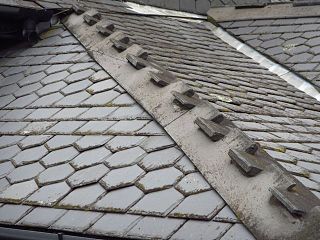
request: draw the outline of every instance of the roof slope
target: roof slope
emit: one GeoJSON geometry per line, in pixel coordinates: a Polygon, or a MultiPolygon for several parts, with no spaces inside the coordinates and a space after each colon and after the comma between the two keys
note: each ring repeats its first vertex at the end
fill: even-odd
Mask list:
{"type": "Polygon", "coordinates": [[[17,50],[1,58],[1,92],[0,163],[0,198],[2,203],[13,203],[18,205],[4,204],[0,209],[0,223],[13,224],[100,235],[145,238],[175,239],[221,237],[229,240],[235,233],[243,235],[243,239],[253,239],[250,233],[243,227],[223,200],[208,184],[190,161],[175,145],[165,132],[117,83],[90,58],[85,50],[69,32],[60,27],[46,33],[43,40],[31,48],[17,50]]]}

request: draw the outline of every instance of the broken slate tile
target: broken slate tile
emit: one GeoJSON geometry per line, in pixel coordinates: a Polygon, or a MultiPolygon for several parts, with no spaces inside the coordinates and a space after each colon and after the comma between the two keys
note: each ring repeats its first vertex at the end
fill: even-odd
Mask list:
{"type": "Polygon", "coordinates": [[[134,186],[130,186],[132,187],[127,187],[118,189],[111,191],[108,192],[105,196],[94,205],[96,209],[109,211],[116,212],[125,212],[134,204],[140,199],[144,196],[143,192],[136,187],[134,186]]]}
{"type": "Polygon", "coordinates": [[[48,153],[48,150],[43,146],[38,146],[40,147],[35,147],[23,150],[14,157],[13,158],[13,162],[16,166],[20,166],[25,164],[29,164],[38,161],[48,153]]]}
{"type": "Polygon", "coordinates": [[[0,178],[7,176],[7,175],[15,169],[14,165],[9,161],[1,163],[0,164],[0,178]]]}
{"type": "Polygon", "coordinates": [[[19,183],[12,185],[5,190],[1,193],[0,194],[0,201],[7,202],[17,203],[21,203],[25,198],[29,196],[38,189],[38,187],[34,180],[29,180],[31,181],[27,181],[19,183]]]}
{"type": "Polygon", "coordinates": [[[0,223],[4,223],[9,224],[7,223],[14,224],[17,222],[30,211],[32,207],[23,205],[16,205],[6,204],[0,208],[0,223]]]}
{"type": "Polygon", "coordinates": [[[72,160],[74,158],[79,154],[77,150],[73,147],[67,147],[65,148],[60,149],[53,151],[52,151],[46,156],[40,160],[41,164],[42,164],[46,167],[49,167],[64,163],[65,163],[72,160]]]}
{"type": "Polygon", "coordinates": [[[83,151],[99,147],[103,145],[109,140],[113,137],[111,136],[91,135],[93,136],[84,136],[76,142],[75,142],[74,146],[80,151],[83,151]]]}
{"type": "Polygon", "coordinates": [[[103,216],[103,214],[101,213],[85,211],[71,210],[70,210],[64,215],[50,227],[52,229],[63,230],[75,232],[83,232],[96,222],[99,218],[103,216]]]}
{"type": "Polygon", "coordinates": [[[37,135],[33,136],[28,136],[18,143],[18,145],[21,149],[25,149],[42,145],[49,140],[49,139],[53,137],[50,135],[37,135]]]}
{"type": "Polygon", "coordinates": [[[125,167],[117,169],[112,170],[104,177],[100,180],[101,185],[105,187],[108,190],[122,187],[132,185],[136,182],[137,178],[138,179],[146,173],[138,166],[136,165],[132,165],[134,166],[125,167]]]}
{"type": "Polygon", "coordinates": [[[52,206],[54,205],[65,196],[69,193],[71,189],[70,188],[65,182],[59,182],[61,183],[57,183],[44,186],[39,189],[35,192],[28,198],[26,199],[26,203],[33,205],[48,206],[52,206]]]}
{"type": "Polygon", "coordinates": [[[77,130],[78,129],[87,122],[83,121],[60,121],[54,126],[48,130],[47,129],[47,133],[64,134],[70,134],[77,130]]]}
{"type": "Polygon", "coordinates": [[[146,152],[150,152],[160,150],[174,146],[175,144],[169,136],[153,136],[149,137],[141,144],[140,145],[146,152]]]}
{"type": "Polygon", "coordinates": [[[40,163],[36,162],[36,163],[26,165],[19,167],[15,169],[9,174],[8,173],[7,178],[11,184],[12,184],[33,179],[36,176],[41,172],[45,169],[44,168],[40,163]]]}
{"type": "Polygon", "coordinates": [[[101,164],[94,166],[83,169],[76,172],[71,176],[67,180],[70,186],[74,187],[73,188],[82,186],[97,182],[105,175],[109,172],[109,170],[105,165],[101,164]]]}
{"type": "Polygon", "coordinates": [[[184,176],[180,171],[173,167],[169,167],[171,168],[166,168],[158,170],[151,171],[149,172],[136,183],[136,184],[139,188],[145,192],[149,192],[161,190],[169,188],[177,182],[180,178],[184,176]]]}
{"type": "Polygon", "coordinates": [[[102,187],[98,184],[95,184],[91,185],[75,189],[70,193],[62,200],[60,201],[59,206],[64,206],[70,208],[86,208],[88,207],[99,199],[105,192],[104,188],[102,187]]]}
{"type": "Polygon", "coordinates": [[[40,207],[38,207],[34,209],[24,217],[16,224],[19,225],[35,227],[43,227],[47,228],[50,226],[58,219],[68,211],[63,209],[59,209],[40,207]]]}
{"type": "Polygon", "coordinates": [[[186,221],[178,219],[163,218],[149,217],[145,217],[137,223],[126,235],[130,237],[136,238],[147,239],[167,239],[186,221]]]}
{"type": "Polygon", "coordinates": [[[48,168],[46,170],[39,174],[36,180],[39,186],[47,185],[50,184],[54,183],[59,182],[66,179],[73,174],[75,170],[68,164],[66,163],[67,164],[63,164],[56,166],[48,168]]]}
{"type": "Polygon", "coordinates": [[[112,153],[104,147],[100,147],[94,149],[88,150],[84,152],[83,152],[74,159],[73,160],[71,163],[72,166],[76,169],[81,169],[90,166],[96,165],[104,161],[107,157],[111,155],[112,153]]]}
{"type": "Polygon", "coordinates": [[[124,150],[130,148],[135,147],[145,140],[145,136],[117,136],[112,139],[106,144],[107,148],[115,152],[116,151],[124,150]]]}
{"type": "Polygon", "coordinates": [[[191,173],[189,174],[180,180],[180,181],[176,186],[177,189],[185,195],[189,195],[205,191],[211,189],[210,185],[209,185],[200,173],[191,173]]]}
{"type": "Polygon", "coordinates": [[[171,239],[178,240],[185,240],[202,239],[211,240],[220,239],[229,229],[232,225],[229,223],[214,222],[210,222],[198,221],[190,220],[182,226],[171,238],[171,239]]]}
{"type": "Polygon", "coordinates": [[[138,215],[120,214],[107,213],[94,224],[88,231],[88,233],[99,235],[111,236],[120,237],[124,235],[135,223],[141,219],[141,216],[138,215]]]}
{"type": "Polygon", "coordinates": [[[189,196],[182,201],[170,214],[169,216],[182,218],[183,217],[187,218],[191,218],[207,220],[211,219],[216,213],[222,209],[225,204],[223,200],[216,192],[212,191],[205,192],[189,196]]]}
{"type": "Polygon", "coordinates": [[[150,153],[146,156],[144,158],[139,164],[142,168],[149,171],[174,165],[182,155],[181,151],[173,147],[171,148],[170,148],[153,152],[150,153]]]}
{"type": "Polygon", "coordinates": [[[179,204],[183,199],[184,198],[182,194],[177,191],[173,188],[172,188],[164,190],[150,193],[146,195],[136,204],[132,207],[130,208],[129,212],[140,214],[153,215],[160,216],[164,216],[179,204]]]}
{"type": "Polygon", "coordinates": [[[81,137],[79,136],[62,135],[58,135],[56,136],[55,136],[46,143],[46,145],[49,150],[54,150],[70,146],[81,137]]]}
{"type": "Polygon", "coordinates": [[[146,154],[144,150],[139,147],[135,147],[133,148],[132,148],[121,151],[115,153],[105,160],[105,163],[111,168],[116,168],[129,166],[134,164],[141,160],[145,155],[146,154]]]}

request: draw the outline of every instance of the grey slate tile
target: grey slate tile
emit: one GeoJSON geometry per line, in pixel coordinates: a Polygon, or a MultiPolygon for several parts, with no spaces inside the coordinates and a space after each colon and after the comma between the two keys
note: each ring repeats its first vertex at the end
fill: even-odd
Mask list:
{"type": "Polygon", "coordinates": [[[42,96],[53,93],[60,91],[62,89],[68,85],[63,81],[58,81],[50,84],[48,84],[40,89],[36,92],[39,96],[42,96]]]}
{"type": "Polygon", "coordinates": [[[22,86],[20,87],[24,86],[34,83],[38,82],[45,77],[46,77],[46,74],[44,72],[40,72],[38,73],[32,74],[26,77],[18,82],[18,85],[22,86]]]}
{"type": "Polygon", "coordinates": [[[33,107],[50,107],[56,102],[63,98],[63,95],[60,93],[53,93],[41,97],[37,100],[33,102],[30,106],[33,107]]]}
{"type": "Polygon", "coordinates": [[[33,205],[46,206],[52,206],[54,205],[65,196],[70,192],[71,188],[64,182],[59,182],[61,183],[57,183],[44,186],[40,188],[24,201],[29,204],[33,205]]]}
{"type": "Polygon", "coordinates": [[[13,136],[0,136],[0,148],[1,148],[5,147],[10,146],[17,143],[26,137],[22,136],[16,135],[11,135],[13,136]]]}
{"type": "Polygon", "coordinates": [[[213,219],[214,221],[218,221],[225,222],[235,223],[239,222],[239,221],[237,217],[230,208],[230,207],[226,205],[213,219]]]}
{"type": "Polygon", "coordinates": [[[31,206],[17,205],[6,204],[0,208],[0,222],[3,223],[7,223],[14,224],[31,210],[31,206]]]}
{"type": "Polygon", "coordinates": [[[9,161],[1,163],[0,164],[0,178],[7,176],[7,175],[15,169],[14,165],[9,161]]]}
{"type": "Polygon", "coordinates": [[[150,152],[159,150],[171,147],[175,145],[175,144],[169,136],[150,136],[152,137],[148,137],[142,144],[139,145],[147,152],[150,152]]]}
{"type": "Polygon", "coordinates": [[[54,126],[48,130],[47,129],[47,133],[52,134],[50,133],[59,134],[71,134],[86,123],[85,121],[60,121],[54,126]]]}
{"type": "Polygon", "coordinates": [[[210,222],[196,221],[190,220],[184,224],[171,238],[172,239],[179,240],[204,239],[209,240],[220,239],[223,235],[231,226],[231,224],[227,223],[214,222],[210,222]]]}
{"type": "Polygon", "coordinates": [[[67,181],[68,181],[69,185],[73,187],[73,188],[87,185],[89,184],[98,182],[101,178],[109,172],[109,170],[105,165],[101,164],[97,165],[80,170],[79,170],[69,177],[67,181]]]}
{"type": "Polygon", "coordinates": [[[7,175],[7,178],[11,184],[12,184],[29,180],[33,179],[36,176],[44,170],[44,168],[40,163],[36,162],[37,163],[30,164],[16,168],[11,173],[7,175]]]}
{"type": "Polygon", "coordinates": [[[132,134],[136,132],[145,126],[149,121],[147,120],[120,120],[109,129],[108,132],[113,133],[130,133],[132,134]]]}
{"type": "Polygon", "coordinates": [[[65,80],[67,83],[71,83],[76,82],[82,80],[88,79],[93,73],[96,73],[93,70],[89,69],[86,70],[74,73],[67,77],[65,80]]]}
{"type": "Polygon", "coordinates": [[[184,174],[188,174],[196,171],[196,169],[192,162],[191,161],[187,156],[183,156],[175,165],[175,167],[184,173],[184,174]]]}
{"type": "Polygon", "coordinates": [[[116,98],[112,101],[113,104],[122,105],[128,106],[129,105],[135,104],[136,102],[129,94],[125,93],[123,94],[122,94],[116,98]]]}
{"type": "Polygon", "coordinates": [[[49,167],[64,163],[65,163],[72,160],[74,158],[79,154],[77,150],[73,147],[65,147],[67,148],[58,149],[54,151],[52,151],[46,156],[40,160],[41,164],[42,164],[46,167],[49,167]]]}
{"type": "Polygon", "coordinates": [[[93,135],[91,136],[84,136],[76,142],[75,142],[74,146],[80,151],[83,151],[99,147],[103,145],[113,137],[111,136],[105,136],[97,135],[93,135]]]}
{"type": "Polygon", "coordinates": [[[241,224],[234,224],[230,229],[221,239],[222,240],[251,240],[255,239],[253,235],[241,224]]]}
{"type": "Polygon", "coordinates": [[[61,90],[61,91],[64,95],[68,95],[74,93],[76,93],[82,91],[87,88],[91,85],[92,85],[92,82],[88,80],[83,80],[81,81],[80,81],[70,84],[61,90]]]}
{"type": "Polygon", "coordinates": [[[200,173],[191,173],[189,174],[180,180],[180,181],[176,186],[177,189],[185,195],[189,195],[197,193],[208,190],[211,188],[210,186],[203,177],[200,173]]]}
{"type": "Polygon", "coordinates": [[[63,108],[63,109],[54,115],[51,119],[60,120],[79,120],[78,116],[83,113],[87,111],[89,109],[87,108],[63,108]]]}
{"type": "Polygon", "coordinates": [[[136,165],[132,165],[134,166],[125,167],[117,169],[112,170],[104,177],[100,180],[101,185],[103,185],[107,190],[112,189],[118,188],[130,185],[133,185],[136,181],[138,179],[146,173],[138,166],[136,165]]]}
{"type": "Polygon", "coordinates": [[[101,81],[97,83],[96,83],[91,86],[87,88],[87,90],[90,94],[94,94],[99,93],[104,91],[113,89],[117,84],[114,80],[110,79],[108,80],[101,81]]]}
{"type": "Polygon", "coordinates": [[[145,154],[146,154],[144,150],[139,147],[135,147],[133,148],[132,148],[121,151],[115,153],[105,160],[106,165],[111,168],[116,168],[129,166],[134,164],[141,160],[145,154]]]}
{"type": "Polygon", "coordinates": [[[5,179],[7,178],[3,178],[1,179],[0,180],[0,192],[4,191],[6,189],[10,186],[10,183],[5,179]]]}
{"type": "Polygon", "coordinates": [[[145,192],[149,192],[161,190],[169,188],[173,185],[180,179],[184,176],[179,170],[173,167],[169,167],[171,168],[167,168],[156,170],[149,172],[136,183],[136,184],[139,188],[145,192]]]}
{"type": "Polygon", "coordinates": [[[48,168],[38,175],[36,180],[39,186],[50,184],[54,183],[59,182],[66,179],[73,174],[75,170],[68,164],[66,163],[67,164],[63,164],[56,166],[48,168]]]}
{"type": "Polygon", "coordinates": [[[88,231],[90,233],[100,235],[112,236],[121,237],[133,226],[141,219],[141,216],[136,215],[122,214],[117,214],[107,213],[94,224],[88,231]]]}
{"type": "MultiPolygon", "coordinates": [[[[9,95],[8,95],[0,97],[0,107],[2,108],[6,106],[10,103],[13,103],[7,108],[13,108],[20,105],[20,99],[19,101],[15,99],[15,97],[11,94],[9,95]]],[[[30,98],[31,97],[26,98],[29,100],[30,98]]]]}
{"type": "Polygon", "coordinates": [[[20,132],[23,134],[41,134],[43,133],[50,128],[56,124],[58,122],[50,122],[52,121],[45,122],[43,121],[39,122],[34,122],[36,121],[32,122],[20,132]]]}
{"type": "Polygon", "coordinates": [[[92,62],[88,62],[84,63],[76,63],[69,68],[69,72],[73,73],[82,71],[86,69],[90,68],[96,63],[92,62]]]}
{"type": "Polygon", "coordinates": [[[95,83],[103,80],[109,79],[111,78],[105,71],[101,70],[97,72],[90,77],[89,80],[95,83]]]}
{"type": "Polygon", "coordinates": [[[139,106],[135,104],[136,105],[128,106],[123,106],[118,108],[118,109],[108,116],[109,119],[121,120],[136,119],[144,119],[151,120],[151,117],[139,106]]]}
{"type": "Polygon", "coordinates": [[[143,159],[139,164],[141,167],[149,171],[174,165],[182,155],[181,151],[173,147],[171,148],[170,148],[153,152],[150,153],[146,156],[143,159]]]}
{"type": "MultiPolygon", "coordinates": [[[[49,75],[41,80],[41,83],[45,85],[54,83],[59,82],[63,80],[70,75],[70,73],[66,71],[60,71],[56,73],[53,73],[49,75]]],[[[62,67],[66,67],[63,65],[59,66],[62,67]]],[[[52,65],[53,68],[56,65],[52,65]]],[[[51,67],[50,68],[46,70],[48,71],[51,67]]]]}
{"type": "Polygon", "coordinates": [[[117,136],[115,137],[109,141],[108,142],[106,145],[108,148],[109,149],[113,151],[118,151],[130,148],[135,147],[145,140],[146,137],[144,136],[117,136]]]}
{"type": "Polygon", "coordinates": [[[59,149],[62,148],[70,146],[79,139],[81,138],[80,136],[64,135],[56,135],[46,143],[46,147],[51,150],[59,149]]]}
{"type": "Polygon", "coordinates": [[[76,131],[76,133],[81,134],[89,135],[90,134],[102,134],[107,131],[110,127],[116,123],[115,121],[89,121],[76,131]]]}
{"type": "Polygon", "coordinates": [[[59,209],[40,207],[38,207],[34,209],[24,217],[16,224],[25,226],[38,227],[47,228],[49,227],[64,214],[68,211],[63,209],[59,209]]]}
{"type": "Polygon", "coordinates": [[[209,191],[193,195],[192,195],[184,199],[170,214],[170,216],[182,218],[182,217],[199,219],[208,220],[212,218],[218,211],[220,211],[225,204],[223,200],[216,192],[212,191],[209,191]]]}
{"type": "Polygon", "coordinates": [[[73,65],[71,64],[56,64],[54,65],[50,65],[45,71],[47,75],[55,73],[60,72],[67,69],[73,65]]]}
{"type": "Polygon", "coordinates": [[[147,135],[164,135],[165,133],[163,129],[159,124],[154,121],[152,121],[147,124],[141,129],[136,133],[147,135]]]}
{"type": "Polygon", "coordinates": [[[77,56],[77,53],[70,53],[68,54],[62,54],[56,55],[56,56],[52,58],[47,61],[48,64],[65,63],[67,63],[72,62],[73,58],[77,56]]]}
{"type": "Polygon", "coordinates": [[[90,166],[96,165],[103,162],[106,158],[112,154],[111,152],[104,147],[101,147],[89,150],[88,150],[84,152],[79,155],[74,159],[71,161],[71,165],[76,169],[81,169],[90,166]]]}
{"type": "MultiPolygon", "coordinates": [[[[19,86],[18,85],[14,83],[4,87],[1,87],[0,92],[0,96],[10,95],[13,100],[12,96],[14,96],[10,94],[12,94],[18,90],[19,90],[19,86]]],[[[3,104],[7,105],[4,103],[2,103],[1,106],[3,106],[3,104]]],[[[9,100],[11,99],[7,99],[7,101],[9,100]]],[[[7,98],[2,98],[5,99],[7,98]]]]}
{"type": "MultiPolygon", "coordinates": [[[[14,101],[10,100],[11,103],[5,107],[8,108],[24,108],[38,99],[38,96],[35,94],[33,93],[22,97],[20,97],[15,100],[14,101]]],[[[0,99],[1,101],[1,97],[0,99]]]]}
{"type": "Polygon", "coordinates": [[[80,105],[84,100],[88,99],[91,95],[89,93],[82,91],[84,92],[75,93],[67,96],[62,99],[55,104],[56,106],[67,107],[72,107],[80,105]]]}
{"type": "Polygon", "coordinates": [[[28,125],[28,122],[7,122],[0,126],[0,134],[13,134],[18,133],[24,128],[28,125]]]}
{"type": "Polygon", "coordinates": [[[103,214],[101,213],[84,211],[70,210],[51,226],[50,228],[54,229],[70,231],[77,232],[83,232],[96,222],[99,218],[103,216],[103,214]]]}
{"type": "Polygon", "coordinates": [[[41,108],[37,109],[27,116],[26,119],[31,120],[46,120],[51,118],[51,116],[58,112],[58,111],[62,109],[59,108],[41,108]]]}
{"type": "Polygon", "coordinates": [[[13,95],[17,98],[23,96],[30,94],[36,91],[41,88],[42,88],[42,85],[38,82],[31,84],[23,87],[16,91],[15,91],[13,95]]]}
{"type": "Polygon", "coordinates": [[[48,150],[43,146],[38,146],[40,147],[35,147],[27,149],[24,150],[17,154],[13,159],[13,163],[18,166],[24,165],[25,164],[29,164],[38,161],[48,153],[48,150]]]}
{"type": "Polygon", "coordinates": [[[19,147],[16,145],[14,145],[12,146],[0,149],[0,162],[8,161],[9,160],[13,157],[18,153],[21,151],[19,147]]]}
{"type": "Polygon", "coordinates": [[[92,185],[91,185],[75,189],[70,193],[62,200],[60,201],[59,206],[64,206],[67,208],[75,208],[84,209],[88,207],[99,199],[105,192],[104,188],[102,187],[98,184],[94,184],[92,185]]]}
{"type": "Polygon", "coordinates": [[[135,225],[127,234],[128,236],[137,238],[148,239],[166,239],[174,233],[184,222],[184,220],[176,219],[159,218],[151,217],[145,217],[135,225]]]}
{"type": "Polygon", "coordinates": [[[39,188],[38,187],[34,180],[29,180],[31,181],[27,181],[19,183],[12,185],[2,192],[0,194],[0,200],[4,202],[20,203],[21,202],[27,197],[37,190],[39,188]]]}
{"type": "Polygon", "coordinates": [[[156,192],[150,193],[146,195],[136,204],[132,207],[130,208],[129,212],[135,213],[138,214],[149,215],[164,216],[179,204],[183,199],[184,198],[182,194],[177,191],[173,188],[169,188],[171,189],[168,189],[156,192]]]}
{"type": "Polygon", "coordinates": [[[113,90],[109,90],[104,92],[95,94],[88,98],[86,101],[82,102],[82,105],[87,106],[105,106],[109,103],[119,95],[119,93],[113,90]]]}
{"type": "Polygon", "coordinates": [[[118,108],[115,107],[108,107],[104,106],[106,107],[92,107],[86,112],[80,115],[79,119],[86,120],[101,120],[105,119],[113,112],[118,108]]]}

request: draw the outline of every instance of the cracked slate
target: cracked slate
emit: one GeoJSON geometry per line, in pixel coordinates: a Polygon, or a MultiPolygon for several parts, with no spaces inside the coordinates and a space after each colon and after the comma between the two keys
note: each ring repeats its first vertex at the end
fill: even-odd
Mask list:
{"type": "Polygon", "coordinates": [[[60,182],[62,183],[57,183],[49,185],[44,186],[40,188],[24,201],[29,204],[33,205],[48,206],[52,206],[54,205],[65,196],[69,193],[71,189],[65,182],[60,182]]]}
{"type": "Polygon", "coordinates": [[[177,189],[185,195],[188,195],[197,193],[211,189],[210,185],[209,185],[200,173],[191,173],[189,174],[180,180],[180,181],[176,186],[177,189]]]}
{"type": "Polygon", "coordinates": [[[153,215],[160,216],[164,216],[180,203],[183,199],[183,195],[171,187],[170,189],[150,193],[146,195],[136,204],[131,208],[130,208],[129,212],[140,214],[153,215]]]}
{"type": "Polygon", "coordinates": [[[0,200],[6,202],[20,203],[21,202],[27,197],[37,190],[39,188],[38,187],[34,180],[29,180],[31,181],[27,181],[19,183],[12,185],[5,190],[1,193],[0,194],[0,200]]]}
{"type": "Polygon", "coordinates": [[[135,203],[144,196],[143,192],[136,187],[134,186],[130,186],[132,187],[127,187],[114,190],[109,192],[100,200],[95,204],[95,208],[102,210],[118,212],[125,212],[135,203]]]}
{"type": "Polygon", "coordinates": [[[93,212],[83,211],[71,210],[73,211],[69,211],[64,215],[49,228],[55,229],[79,232],[83,232],[87,229],[99,219],[103,214],[101,213],[93,212]]]}
{"type": "Polygon", "coordinates": [[[105,175],[109,172],[109,170],[105,165],[101,164],[90,167],[86,168],[85,168],[76,172],[71,176],[67,179],[68,182],[73,188],[82,186],[97,182],[105,175]]]}
{"type": "Polygon", "coordinates": [[[118,188],[130,185],[133,185],[136,181],[138,179],[143,175],[146,173],[138,166],[136,165],[132,165],[134,166],[125,167],[117,169],[112,170],[104,177],[100,180],[100,182],[107,190],[112,189],[118,188]]]}
{"type": "Polygon", "coordinates": [[[212,191],[207,191],[209,192],[205,192],[189,196],[182,201],[170,214],[170,216],[177,217],[182,217],[208,220],[212,218],[225,204],[223,200],[216,192],[212,191]]]}
{"type": "Polygon", "coordinates": [[[31,210],[31,206],[17,205],[6,204],[0,208],[0,223],[9,223],[14,224],[31,210]]]}
{"type": "Polygon", "coordinates": [[[88,150],[82,153],[72,160],[70,164],[76,169],[81,169],[90,166],[96,165],[102,162],[112,154],[109,150],[104,147],[100,147],[94,149],[88,150]]]}
{"type": "Polygon", "coordinates": [[[70,208],[70,207],[75,208],[83,209],[88,207],[99,199],[105,192],[104,188],[102,187],[98,184],[94,184],[92,185],[91,185],[75,189],[65,197],[65,198],[60,201],[58,205],[63,207],[64,206],[70,208]]]}
{"type": "Polygon", "coordinates": [[[165,167],[172,166],[179,158],[182,154],[182,152],[176,148],[172,147],[173,148],[170,148],[153,152],[150,153],[146,156],[143,159],[139,164],[142,168],[149,171],[165,167]]]}
{"type": "Polygon", "coordinates": [[[135,148],[131,148],[121,151],[117,152],[105,160],[106,165],[111,168],[116,168],[129,166],[134,164],[141,160],[145,154],[146,154],[144,150],[139,147],[133,147],[135,148]]]}
{"type": "Polygon", "coordinates": [[[72,160],[74,158],[79,154],[77,150],[73,147],[68,147],[66,148],[60,149],[53,151],[52,151],[46,156],[40,160],[41,164],[42,164],[46,167],[50,167],[56,165],[68,162],[72,160]]]}
{"type": "Polygon", "coordinates": [[[59,209],[40,207],[38,207],[34,209],[24,217],[18,222],[18,225],[30,226],[35,227],[49,227],[64,214],[68,211],[63,209],[59,209]]]}
{"type": "Polygon", "coordinates": [[[68,164],[62,164],[60,165],[48,168],[40,174],[38,175],[37,180],[38,185],[41,185],[39,186],[55,183],[64,180],[74,173],[75,170],[68,164]]]}
{"type": "Polygon", "coordinates": [[[173,167],[169,167],[171,168],[166,168],[149,172],[136,183],[136,184],[139,188],[145,192],[150,192],[154,191],[161,190],[168,188],[175,184],[183,175],[180,171],[173,167]]]}

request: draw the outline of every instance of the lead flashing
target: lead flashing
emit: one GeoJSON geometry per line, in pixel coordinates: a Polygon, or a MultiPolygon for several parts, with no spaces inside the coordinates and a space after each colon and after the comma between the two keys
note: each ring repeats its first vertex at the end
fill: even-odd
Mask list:
{"type": "Polygon", "coordinates": [[[281,78],[291,85],[310,96],[320,101],[320,93],[312,84],[296,74],[260,53],[258,51],[237,39],[220,27],[218,27],[209,22],[204,23],[212,32],[214,34],[222,40],[240,52],[251,58],[258,63],[263,67],[267,69],[281,78]]]}

